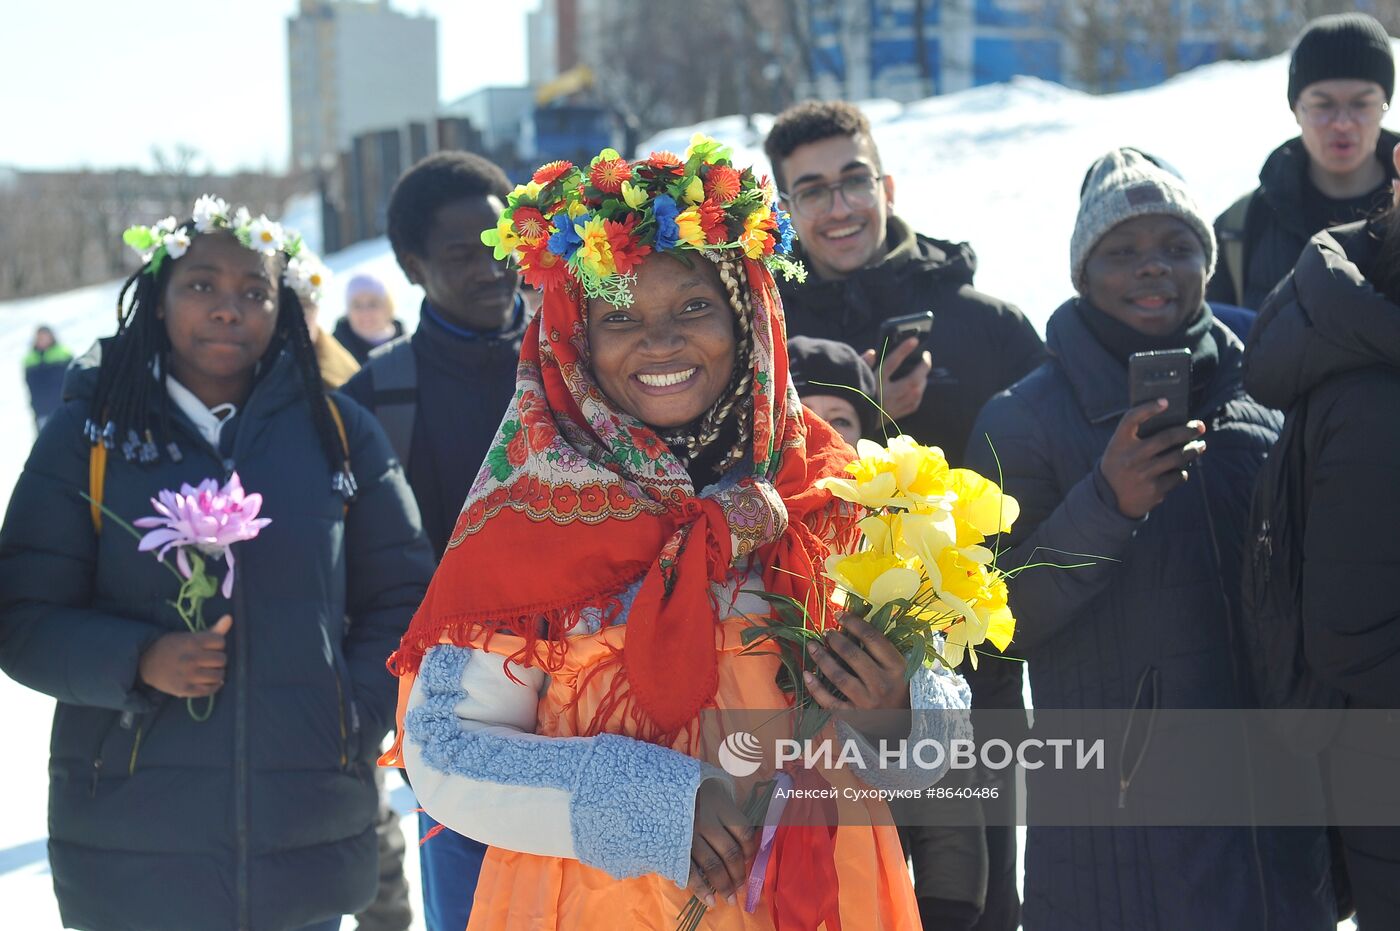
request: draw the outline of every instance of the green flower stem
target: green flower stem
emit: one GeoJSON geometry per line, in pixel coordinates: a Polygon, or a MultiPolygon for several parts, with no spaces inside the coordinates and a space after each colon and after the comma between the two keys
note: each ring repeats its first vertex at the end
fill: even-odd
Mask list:
{"type": "MultiPolygon", "coordinates": [[[[199,632],[207,629],[202,612],[203,602],[213,595],[217,588],[216,583],[206,574],[204,559],[198,551],[191,548],[188,554],[192,570],[190,578],[186,579],[176,567],[161,557],[157,560],[182,582],[175,600],[169,602],[190,632],[199,632]]],[[[143,535],[134,526],[107,507],[83,492],[79,492],[80,496],[90,504],[97,506],[104,515],[139,541],[143,535]]],[[[201,700],[206,704],[202,713],[196,710],[197,703],[202,699],[186,698],[187,710],[192,719],[202,723],[212,715],[216,695],[210,695],[201,700]]]]}

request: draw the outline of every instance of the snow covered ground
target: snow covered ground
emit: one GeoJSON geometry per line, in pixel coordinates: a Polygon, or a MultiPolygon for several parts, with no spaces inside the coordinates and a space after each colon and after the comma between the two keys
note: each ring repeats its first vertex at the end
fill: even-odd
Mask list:
{"type": "MultiPolygon", "coordinates": [[[[868,104],[886,171],[896,179],[896,210],[918,230],[940,238],[971,241],[981,260],[976,284],[984,291],[1016,302],[1040,328],[1052,310],[1069,295],[1068,250],[1082,176],[1091,162],[1110,147],[1133,144],[1167,159],[1183,173],[1206,214],[1213,217],[1251,187],[1268,152],[1298,131],[1285,102],[1287,59],[1211,65],[1151,89],[1096,98],[1030,78],[901,106],[884,100],[868,104]]],[[[52,701],[0,677],[0,706],[5,712],[10,763],[0,773],[0,793],[16,802],[0,827],[0,900],[6,903],[6,926],[31,931],[59,929],[45,857],[46,748],[52,701]]],[[[114,332],[116,282],[48,297],[0,303],[0,360],[14,360],[0,370],[0,504],[6,504],[34,433],[19,365],[35,326],[47,322],[76,353],[85,350],[95,338],[114,332]]],[[[355,272],[368,270],[387,282],[408,328],[415,326],[419,294],[401,275],[385,240],[357,245],[327,259],[337,276],[323,306],[322,325],[331,326],[342,305],[343,283],[355,272]]],[[[738,116],[660,134],[641,147],[683,150],[694,130],[706,131],[742,150],[737,159],[765,165],[760,140],[772,118],[756,117],[750,130],[738,116]]],[[[417,890],[416,858],[410,857],[410,879],[417,890]]]]}

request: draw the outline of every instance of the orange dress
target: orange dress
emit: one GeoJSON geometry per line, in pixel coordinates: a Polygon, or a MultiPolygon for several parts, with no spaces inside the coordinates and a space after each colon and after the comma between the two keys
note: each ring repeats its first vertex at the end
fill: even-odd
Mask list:
{"type": "MultiPolygon", "coordinates": [[[[573,859],[538,856],[490,847],[483,863],[467,931],[601,931],[614,929],[672,931],[691,894],[656,874],[621,880],[573,859]]],[[[844,801],[835,840],[842,931],[916,931],[921,928],[912,883],[897,834],[883,801],[844,801]]],[[[627,626],[619,625],[570,639],[563,667],[552,672],[549,685],[540,702],[537,733],[553,737],[584,736],[616,673],[627,626]]],[[[714,704],[720,714],[682,739],[673,748],[697,757],[711,743],[723,739],[724,709],[779,709],[789,703],[775,683],[776,657],[753,654],[742,655],[741,631],[752,622],[737,616],[716,625],[719,682],[714,704]]],[[[766,896],[752,915],[743,911],[742,895],[734,907],[720,900],[699,926],[710,931],[773,931],[766,896]]],[[[469,645],[504,657],[517,653],[524,641],[498,633],[485,645],[469,645]]],[[[620,712],[602,730],[632,737],[620,712]]]]}

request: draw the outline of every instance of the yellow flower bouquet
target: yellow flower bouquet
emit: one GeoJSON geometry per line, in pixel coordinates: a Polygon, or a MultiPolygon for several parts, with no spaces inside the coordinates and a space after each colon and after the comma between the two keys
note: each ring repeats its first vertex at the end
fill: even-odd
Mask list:
{"type": "Polygon", "coordinates": [[[1008,606],[1007,574],[994,565],[996,553],[985,544],[1010,530],[1019,513],[1019,504],[996,483],[969,469],[950,468],[940,448],[924,446],[901,434],[883,446],[864,439],[858,443],[859,458],[847,467],[850,478],[825,478],[820,484],[834,495],[871,512],[860,522],[861,542],[856,551],[831,555],[825,571],[847,598],[847,608],[873,622],[911,662],[939,661],[957,668],[965,658],[976,668],[978,647],[988,642],[1003,652],[1014,637],[1015,621],[1008,606]],[[936,653],[933,632],[943,633],[946,651],[936,653]]]}

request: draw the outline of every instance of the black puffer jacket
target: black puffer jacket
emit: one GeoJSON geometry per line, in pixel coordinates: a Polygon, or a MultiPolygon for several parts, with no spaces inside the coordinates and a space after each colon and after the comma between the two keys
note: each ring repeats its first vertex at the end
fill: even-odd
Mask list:
{"type": "Polygon", "coordinates": [[[859,270],[844,279],[827,281],[810,274],[805,283],[779,281],[789,336],[805,336],[845,342],[860,351],[878,347],[880,323],[889,318],[931,309],[935,317],[928,342],[932,357],[932,369],[920,408],[899,421],[901,429],[922,443],[940,446],[955,465],[962,459],[976,414],[985,400],[1034,369],[1044,358],[1044,345],[1034,329],[1018,308],[973,289],[976,258],[970,246],[920,236],[893,215],[888,222],[889,253],[879,264],[859,270]]]}
{"type": "Polygon", "coordinates": [[[1353,698],[1351,703],[1400,709],[1400,592],[1394,581],[1400,573],[1400,499],[1394,490],[1400,487],[1400,307],[1383,296],[1365,279],[1380,245],[1375,232],[1362,222],[1318,234],[1308,245],[1291,277],[1262,309],[1246,355],[1245,384],[1253,395],[1280,410],[1306,403],[1305,451],[1308,511],[1304,522],[1303,611],[1307,660],[1320,675],[1353,698]]]}
{"type": "MultiPolygon", "coordinates": [[[[1191,416],[1206,421],[1208,450],[1192,477],[1140,522],[1123,516],[1097,464],[1129,402],[1128,369],[1096,341],[1071,302],[1056,310],[1046,327],[1050,362],[986,404],[973,430],[990,435],[1007,487],[1022,509],[999,564],[1008,568],[1053,558],[1055,553],[1090,554],[1094,564],[1068,570],[1030,569],[1011,583],[1010,605],[1018,621],[1013,645],[1028,662],[1036,708],[1135,709],[1144,722],[1155,708],[1237,708],[1249,704],[1237,670],[1232,670],[1228,633],[1238,609],[1240,560],[1253,479],[1278,431],[1280,416],[1245,395],[1240,379],[1243,346],[1219,320],[1212,324],[1220,361],[1191,416]]],[[[1326,873],[1325,839],[1321,831],[1227,828],[1030,828],[1026,848],[1024,926],[1028,930],[1097,928],[1151,931],[1184,929],[1329,929],[1335,925],[1326,873]],[[1211,894],[1202,896],[1195,877],[1210,884],[1211,894]]],[[[1145,742],[1141,767],[1131,770],[1110,755],[1102,804],[1110,807],[1124,777],[1127,803],[1170,770],[1159,751],[1169,723],[1156,723],[1157,743],[1145,742]]],[[[996,475],[997,459],[974,443],[967,464],[984,474],[996,475]]],[[[1027,775],[1031,819],[1036,818],[1039,779],[1055,777],[1048,769],[1027,775]]]]}
{"type": "Polygon", "coordinates": [[[231,612],[227,680],[206,723],[193,722],[183,703],[137,684],[138,657],[160,635],[185,628],[169,603],[178,587],[172,575],[109,518],[98,536],[81,493],[89,491],[89,448],[81,433],[97,373],[95,352],[70,374],[69,399],[43,430],[16,485],[0,536],[0,666],[17,681],[57,698],[50,757],[49,856],[64,926],[89,931],[284,931],[363,908],[375,895],[378,875],[375,829],[377,794],[371,775],[379,741],[391,723],[396,687],[384,666],[425,590],[433,566],[411,495],[375,420],[347,398],[338,397],[360,493],[348,510],[333,489],[296,366],[286,354],[270,366],[237,417],[231,456],[223,461],[177,408],[172,414],[183,461],[140,465],[109,457],[103,503],[128,520],[148,515],[157,492],[237,470],[247,491],[263,494],[262,515],[273,520],[257,539],[237,544],[236,580],[231,601],[216,595],[203,609],[207,622],[231,612]]]}
{"type": "MultiPolygon", "coordinates": [[[[1222,245],[1216,270],[1208,286],[1207,296],[1209,300],[1258,309],[1268,294],[1293,268],[1305,244],[1319,230],[1308,228],[1304,205],[1304,182],[1310,161],[1299,136],[1283,144],[1271,154],[1260,171],[1258,188],[1250,195],[1242,230],[1227,222],[1228,210],[1215,221],[1215,232],[1222,245]],[[1225,244],[1233,240],[1242,242],[1244,294],[1235,294],[1235,276],[1239,272],[1230,268],[1231,249],[1225,244]]],[[[1391,153],[1400,140],[1400,135],[1382,129],[1375,156],[1384,168],[1388,180],[1395,177],[1391,153]]],[[[1376,206],[1383,206],[1387,198],[1381,196],[1376,206]]],[[[1383,193],[1389,193],[1388,182],[1383,193]]]]}
{"type": "MultiPolygon", "coordinates": [[[[356,334],[352,328],[348,317],[342,317],[337,321],[332,334],[351,354],[361,366],[365,365],[371,351],[381,344],[371,344],[356,334]]],[[[392,322],[393,330],[393,335],[390,340],[400,338],[406,332],[401,321],[395,318],[392,322]]]]}

